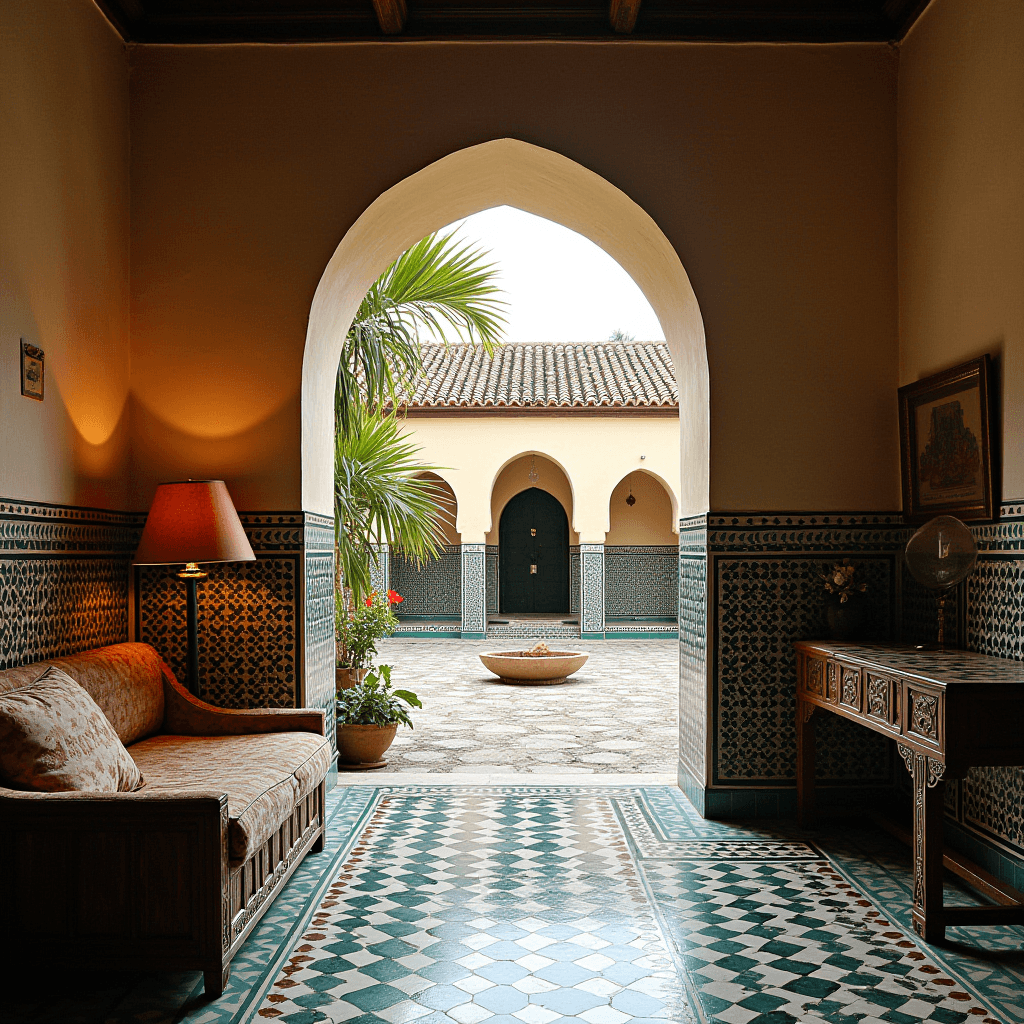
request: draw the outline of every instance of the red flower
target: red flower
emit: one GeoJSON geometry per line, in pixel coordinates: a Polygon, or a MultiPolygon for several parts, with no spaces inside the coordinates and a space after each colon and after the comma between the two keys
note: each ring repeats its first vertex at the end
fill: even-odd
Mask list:
{"type": "Polygon", "coordinates": [[[373,596],[365,598],[365,606],[369,608],[373,606],[373,596]]]}
{"type": "Polygon", "coordinates": [[[394,590],[388,590],[388,598],[389,604],[397,604],[402,602],[405,599],[394,590]]]}

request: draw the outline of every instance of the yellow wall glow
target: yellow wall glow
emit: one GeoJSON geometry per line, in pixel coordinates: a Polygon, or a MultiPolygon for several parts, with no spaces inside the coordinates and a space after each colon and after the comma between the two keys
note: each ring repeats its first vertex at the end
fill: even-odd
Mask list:
{"type": "Polygon", "coordinates": [[[128,507],[129,269],[129,68],[123,43],[93,3],[40,3],[33,0],[6,0],[0,7],[0,426],[0,496],[117,509],[128,507]],[[45,351],[45,399],[40,403],[20,395],[20,338],[45,351]]]}

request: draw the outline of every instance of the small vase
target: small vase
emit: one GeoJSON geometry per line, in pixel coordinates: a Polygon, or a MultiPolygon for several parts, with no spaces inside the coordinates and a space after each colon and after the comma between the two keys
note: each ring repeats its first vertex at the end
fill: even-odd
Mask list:
{"type": "Polygon", "coordinates": [[[347,770],[384,767],[387,762],[383,760],[383,755],[394,740],[398,727],[397,723],[385,726],[342,724],[337,725],[337,739],[339,768],[347,770]]]}
{"type": "Polygon", "coordinates": [[[839,597],[832,597],[826,605],[826,622],[829,639],[846,641],[863,639],[868,616],[868,608],[860,595],[855,593],[845,602],[840,602],[839,597]]]}
{"type": "Polygon", "coordinates": [[[355,669],[347,667],[336,667],[336,691],[348,689],[362,682],[369,669],[355,669]]]}

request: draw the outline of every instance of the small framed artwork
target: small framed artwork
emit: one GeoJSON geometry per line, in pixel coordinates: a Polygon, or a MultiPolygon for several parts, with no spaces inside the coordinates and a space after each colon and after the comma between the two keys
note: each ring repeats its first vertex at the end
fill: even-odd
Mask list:
{"type": "Polygon", "coordinates": [[[987,355],[899,389],[899,407],[904,518],[911,522],[923,521],[939,515],[951,515],[964,520],[991,519],[995,513],[990,420],[991,364],[987,355]]]}
{"type": "Polygon", "coordinates": [[[43,350],[21,338],[21,395],[40,401],[44,399],[44,354],[43,350]]]}

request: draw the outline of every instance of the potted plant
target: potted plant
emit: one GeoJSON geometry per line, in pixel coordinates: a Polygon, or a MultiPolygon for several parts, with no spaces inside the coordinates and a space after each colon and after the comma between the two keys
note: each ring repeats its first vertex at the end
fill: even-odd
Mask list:
{"type": "Polygon", "coordinates": [[[336,665],[336,688],[339,692],[362,681],[377,651],[376,642],[394,631],[399,622],[393,612],[393,606],[402,602],[403,598],[393,590],[389,590],[386,596],[374,592],[351,611],[343,607],[336,610],[336,634],[338,651],[336,665]]]}
{"type": "Polygon", "coordinates": [[[367,672],[364,679],[356,685],[338,692],[336,701],[337,721],[337,742],[340,768],[377,768],[386,765],[383,755],[392,743],[400,724],[414,728],[407,708],[421,708],[422,704],[415,694],[407,690],[392,690],[390,665],[382,665],[367,672]]]}
{"type": "Polygon", "coordinates": [[[855,582],[856,568],[847,557],[841,564],[833,564],[830,568],[818,570],[818,575],[830,597],[826,604],[826,621],[830,638],[840,640],[856,639],[862,634],[867,616],[867,610],[860,595],[867,590],[867,582],[855,582]]]}

